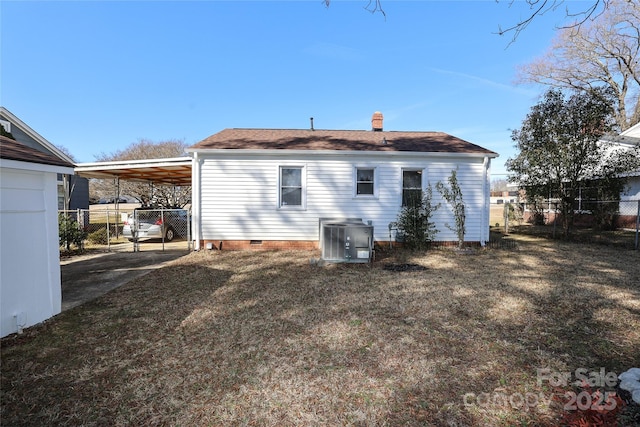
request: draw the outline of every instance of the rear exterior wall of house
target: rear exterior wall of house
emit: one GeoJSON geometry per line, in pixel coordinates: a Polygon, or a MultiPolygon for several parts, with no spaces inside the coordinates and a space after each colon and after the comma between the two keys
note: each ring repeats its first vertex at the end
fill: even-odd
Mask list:
{"type": "MultiPolygon", "coordinates": [[[[396,221],[402,205],[403,181],[406,172],[421,181],[420,185],[423,190],[431,184],[434,204],[441,203],[433,218],[438,230],[435,241],[452,242],[457,240],[456,233],[450,229],[455,223],[451,208],[436,189],[438,180],[446,184],[452,170],[457,170],[458,181],[462,190],[466,214],[466,242],[487,242],[489,235],[489,190],[488,179],[489,160],[479,156],[452,156],[409,153],[392,155],[379,153],[349,154],[336,153],[326,154],[315,153],[291,155],[271,152],[267,155],[239,154],[237,149],[230,152],[200,153],[196,170],[200,184],[194,195],[199,200],[199,207],[194,214],[195,220],[200,222],[199,238],[201,242],[213,242],[216,249],[221,241],[226,248],[308,247],[319,240],[319,218],[360,218],[365,222],[370,221],[374,227],[374,241],[387,243],[390,239],[389,223],[396,221]],[[284,194],[288,191],[293,195],[293,201],[284,194]],[[293,170],[293,178],[287,175],[293,170]]],[[[390,238],[395,241],[395,230],[390,238]]]]}

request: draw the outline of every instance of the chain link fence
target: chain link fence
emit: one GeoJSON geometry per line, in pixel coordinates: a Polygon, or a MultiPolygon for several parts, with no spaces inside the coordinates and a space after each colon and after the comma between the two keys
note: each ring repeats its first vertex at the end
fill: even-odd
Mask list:
{"type": "MultiPolygon", "coordinates": [[[[636,249],[640,249],[640,200],[601,201],[587,200],[577,200],[574,206],[573,217],[573,228],[581,235],[588,237],[590,232],[594,241],[623,241],[623,246],[630,246],[636,249]]],[[[553,238],[562,233],[562,216],[560,202],[556,200],[548,200],[542,203],[535,204],[515,203],[491,203],[490,226],[504,227],[506,233],[514,227],[526,224],[548,228],[553,238]]]]}
{"type": "MultiPolygon", "coordinates": [[[[185,241],[184,249],[191,250],[191,218],[188,210],[180,209],[147,209],[141,208],[121,210],[108,209],[91,209],[63,210],[59,211],[60,245],[68,250],[71,243],[82,249],[95,246],[106,246],[109,251],[113,245],[131,244],[130,248],[134,251],[140,250],[140,245],[144,244],[151,249],[159,249],[164,250],[166,244],[176,241],[185,241]]],[[[183,246],[176,243],[171,246],[178,249],[183,246]]]]}

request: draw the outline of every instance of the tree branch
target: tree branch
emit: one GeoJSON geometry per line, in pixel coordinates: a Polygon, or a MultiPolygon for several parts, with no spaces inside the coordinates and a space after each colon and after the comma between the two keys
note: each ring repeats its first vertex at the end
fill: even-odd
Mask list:
{"type": "MultiPolygon", "coordinates": [[[[523,31],[533,22],[536,17],[541,16],[550,11],[554,11],[566,1],[564,0],[526,0],[532,11],[526,18],[521,20],[515,24],[505,29],[499,28],[497,34],[502,36],[508,33],[513,33],[513,37],[509,44],[510,45],[515,42],[519,35],[523,31]]],[[[565,10],[565,18],[570,18],[580,17],[582,18],[568,25],[556,27],[560,29],[578,28],[589,19],[594,19],[607,9],[611,0],[590,0],[594,3],[586,9],[573,13],[567,7],[565,10]]],[[[510,8],[516,0],[509,0],[510,8]]],[[[500,0],[495,1],[500,3],[500,0]]]]}

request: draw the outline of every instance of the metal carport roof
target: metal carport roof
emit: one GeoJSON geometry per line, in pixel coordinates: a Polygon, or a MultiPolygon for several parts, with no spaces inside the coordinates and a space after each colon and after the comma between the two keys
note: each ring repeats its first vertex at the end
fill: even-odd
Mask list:
{"type": "Polygon", "coordinates": [[[143,182],[151,182],[158,184],[181,186],[191,186],[191,181],[192,159],[189,157],[180,157],[176,158],[115,161],[87,163],[81,163],[76,165],[75,170],[76,174],[88,178],[110,179],[117,178],[125,180],[143,182]]]}

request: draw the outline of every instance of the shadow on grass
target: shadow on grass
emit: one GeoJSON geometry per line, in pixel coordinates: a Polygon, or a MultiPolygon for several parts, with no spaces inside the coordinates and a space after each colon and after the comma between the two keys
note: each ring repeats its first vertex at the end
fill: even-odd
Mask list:
{"type": "Polygon", "coordinates": [[[637,364],[640,351],[640,292],[637,281],[640,271],[632,252],[607,252],[589,246],[527,239],[518,241],[518,250],[479,250],[470,255],[458,255],[446,249],[423,253],[393,252],[372,265],[330,265],[323,268],[310,265],[311,252],[196,252],[83,306],[71,310],[42,325],[2,341],[2,420],[11,425],[57,424],[314,425],[554,425],[560,413],[540,400],[534,406],[515,406],[503,401],[484,405],[477,396],[552,395],[547,384],[537,385],[537,367],[562,372],[583,368],[619,372],[637,364]],[[426,267],[408,271],[386,271],[384,265],[395,262],[426,267]]]}

